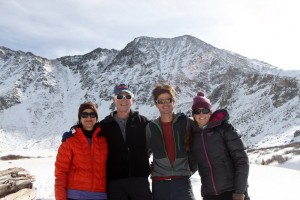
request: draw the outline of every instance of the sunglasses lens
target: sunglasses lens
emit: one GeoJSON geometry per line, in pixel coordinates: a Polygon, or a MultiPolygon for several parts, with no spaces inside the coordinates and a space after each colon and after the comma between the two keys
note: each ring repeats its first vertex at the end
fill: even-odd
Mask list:
{"type": "Polygon", "coordinates": [[[207,109],[202,109],[202,113],[204,114],[208,114],[210,111],[207,109]]]}
{"type": "Polygon", "coordinates": [[[200,114],[199,111],[199,109],[196,109],[192,111],[192,113],[197,115],[200,114]]]}
{"type": "Polygon", "coordinates": [[[197,109],[193,110],[193,114],[197,114],[195,115],[201,114],[202,111],[203,114],[207,114],[211,111],[210,110],[205,108],[203,109],[197,109]]]}
{"type": "Polygon", "coordinates": [[[163,104],[163,100],[157,100],[158,105],[159,104],[163,104]]]}
{"type": "Polygon", "coordinates": [[[95,118],[96,117],[96,113],[91,113],[89,114],[90,118],[95,118]]]}
{"type": "Polygon", "coordinates": [[[156,100],[156,103],[159,104],[168,104],[173,102],[173,99],[171,98],[167,99],[160,99],[156,100]]]}
{"type": "Polygon", "coordinates": [[[125,96],[121,95],[117,95],[117,99],[120,99],[118,100],[123,99],[131,99],[132,98],[131,95],[127,95],[125,96]]]}
{"type": "Polygon", "coordinates": [[[81,115],[82,118],[88,118],[89,115],[90,117],[91,118],[95,118],[96,117],[96,113],[94,112],[89,113],[85,112],[84,111],[81,115]]]}
{"type": "Polygon", "coordinates": [[[89,116],[86,114],[82,114],[81,117],[83,118],[87,118],[89,116]]]}

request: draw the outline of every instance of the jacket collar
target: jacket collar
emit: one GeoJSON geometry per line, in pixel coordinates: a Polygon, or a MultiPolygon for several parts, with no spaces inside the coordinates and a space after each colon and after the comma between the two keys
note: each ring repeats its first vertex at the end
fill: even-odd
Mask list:
{"type": "MultiPolygon", "coordinates": [[[[183,113],[178,113],[174,114],[173,124],[176,123],[177,120],[182,117],[188,117],[183,113]]],[[[153,119],[153,123],[160,124],[160,117],[156,118],[154,121],[153,119]]]]}
{"type": "Polygon", "coordinates": [[[212,115],[210,119],[209,124],[208,123],[207,128],[210,128],[215,127],[220,125],[225,121],[229,120],[229,114],[226,109],[222,109],[215,111],[212,115]]]}
{"type": "MultiPolygon", "coordinates": [[[[114,116],[117,112],[118,111],[114,111],[112,112],[107,116],[105,117],[104,122],[108,123],[109,122],[113,121],[114,120],[114,116]]],[[[128,119],[130,119],[137,115],[138,113],[138,111],[136,111],[130,110],[129,116],[128,119]]]]}

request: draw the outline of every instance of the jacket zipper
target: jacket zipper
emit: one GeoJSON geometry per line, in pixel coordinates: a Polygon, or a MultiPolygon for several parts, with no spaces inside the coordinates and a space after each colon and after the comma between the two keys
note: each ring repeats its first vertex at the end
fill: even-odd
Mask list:
{"type": "MultiPolygon", "coordinates": [[[[95,133],[94,133],[92,138],[91,147],[91,152],[92,166],[92,171],[94,172],[95,169],[93,168],[95,167],[94,164],[94,144],[95,140],[94,142],[95,133]]],[[[93,191],[94,183],[94,175],[92,178],[92,186],[91,191],[93,191]]]]}
{"type": "Polygon", "coordinates": [[[215,184],[214,177],[213,173],[212,166],[208,157],[207,151],[205,146],[204,135],[204,130],[203,128],[201,136],[202,138],[202,143],[203,147],[207,162],[209,166],[211,178],[212,183],[215,194],[218,195],[218,194],[215,184]]]}
{"type": "MultiPolygon", "coordinates": [[[[174,149],[175,147],[174,152],[174,160],[173,165],[171,165],[171,161],[169,159],[172,170],[172,176],[174,176],[174,166],[176,159],[177,155],[175,154],[177,153],[176,148],[177,150],[176,145],[176,141],[175,137],[177,136],[177,137],[179,141],[178,134],[177,135],[174,131],[174,122],[173,120],[172,127],[172,131],[174,143],[174,149]]],[[[179,145],[178,146],[179,148],[179,145]]]]}
{"type": "Polygon", "coordinates": [[[130,149],[131,148],[127,147],[128,153],[128,163],[129,167],[128,165],[129,169],[129,173],[128,171],[129,175],[130,178],[132,174],[132,172],[131,174],[132,170],[131,168],[132,168],[131,158],[130,153],[130,149]]]}
{"type": "MultiPolygon", "coordinates": [[[[127,141],[126,143],[127,137],[127,130],[129,126],[129,119],[128,117],[125,127],[125,141],[124,139],[125,144],[127,147],[127,152],[128,168],[128,174],[130,178],[132,175],[132,159],[130,153],[130,148],[131,147],[127,146],[127,141]]],[[[122,135],[122,130],[121,133],[122,135]]]]}

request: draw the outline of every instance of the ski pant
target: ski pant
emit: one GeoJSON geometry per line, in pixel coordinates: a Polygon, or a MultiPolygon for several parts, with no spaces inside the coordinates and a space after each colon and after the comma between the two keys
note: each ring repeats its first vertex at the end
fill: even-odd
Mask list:
{"type": "MultiPolygon", "coordinates": [[[[225,192],[219,195],[208,195],[203,197],[203,200],[232,200],[232,193],[234,192],[230,191],[229,192],[225,192]]],[[[244,200],[250,200],[250,199],[247,192],[246,191],[244,200]]]]}
{"type": "Polygon", "coordinates": [[[187,177],[182,177],[184,178],[180,178],[169,180],[152,180],[152,185],[153,199],[156,200],[195,200],[195,198],[192,189],[191,183],[189,178],[187,177]]]}
{"type": "Polygon", "coordinates": [[[148,178],[142,177],[135,177],[133,178],[127,178],[116,180],[111,181],[108,183],[107,190],[108,199],[111,200],[152,200],[152,196],[149,183],[148,178]]]}
{"type": "Polygon", "coordinates": [[[232,200],[232,193],[234,192],[229,191],[231,192],[225,192],[219,195],[207,195],[203,197],[203,200],[232,200]]]}

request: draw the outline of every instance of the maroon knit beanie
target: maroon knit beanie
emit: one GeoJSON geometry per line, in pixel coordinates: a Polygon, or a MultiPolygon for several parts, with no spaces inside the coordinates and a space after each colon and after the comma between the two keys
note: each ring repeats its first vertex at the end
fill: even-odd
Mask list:
{"type": "Polygon", "coordinates": [[[95,104],[91,102],[84,102],[86,103],[82,103],[79,108],[78,113],[78,121],[80,122],[82,112],[86,109],[90,109],[94,111],[96,114],[96,118],[98,121],[98,106],[95,104]]]}
{"type": "Polygon", "coordinates": [[[202,92],[198,92],[197,96],[194,97],[193,101],[192,110],[199,108],[206,108],[210,110],[211,110],[211,103],[209,99],[205,97],[204,93],[202,92]]]}

